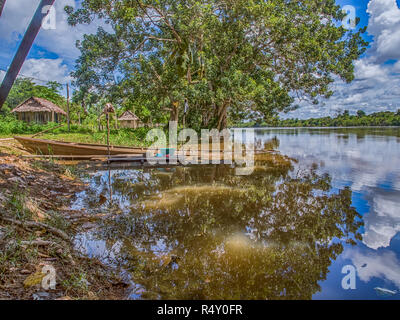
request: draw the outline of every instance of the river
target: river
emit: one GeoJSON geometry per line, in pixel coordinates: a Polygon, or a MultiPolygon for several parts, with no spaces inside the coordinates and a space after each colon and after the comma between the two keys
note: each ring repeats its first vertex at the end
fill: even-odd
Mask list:
{"type": "Polygon", "coordinates": [[[400,128],[298,129],[256,129],[256,138],[262,142],[273,142],[279,153],[256,162],[253,173],[248,176],[237,176],[234,169],[227,165],[217,165],[165,168],[100,170],[87,173],[81,178],[89,184],[89,189],[78,194],[71,208],[87,210],[88,214],[102,213],[109,217],[95,227],[77,235],[75,245],[83,254],[94,257],[116,268],[130,284],[128,298],[135,299],[399,299],[400,279],[400,128]]]}

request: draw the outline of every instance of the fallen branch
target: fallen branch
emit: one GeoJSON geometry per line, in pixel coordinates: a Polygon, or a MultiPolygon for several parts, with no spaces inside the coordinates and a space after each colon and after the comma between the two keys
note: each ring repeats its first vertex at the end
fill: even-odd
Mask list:
{"type": "Polygon", "coordinates": [[[21,245],[25,245],[42,246],[58,246],[58,244],[54,242],[50,241],[47,241],[39,239],[40,240],[25,241],[21,241],[21,245]]]}
{"type": "MultiPolygon", "coordinates": [[[[48,246],[55,246],[53,247],[60,246],[56,243],[51,241],[47,241],[39,239],[35,240],[27,241],[20,241],[19,244],[23,247],[30,246],[28,245],[35,246],[45,247],[48,246]]],[[[15,241],[11,241],[10,244],[16,244],[19,242],[15,241]]]]}
{"type": "Polygon", "coordinates": [[[24,228],[39,228],[44,229],[49,232],[63,239],[64,240],[69,242],[70,240],[69,236],[64,232],[56,228],[50,226],[43,223],[30,221],[21,222],[13,219],[2,216],[0,216],[0,219],[7,222],[20,226],[24,228]]]}

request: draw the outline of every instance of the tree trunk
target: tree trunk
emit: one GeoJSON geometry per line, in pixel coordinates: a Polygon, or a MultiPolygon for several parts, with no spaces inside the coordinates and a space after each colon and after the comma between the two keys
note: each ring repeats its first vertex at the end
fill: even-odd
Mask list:
{"type": "Polygon", "coordinates": [[[174,121],[179,122],[179,104],[177,103],[173,103],[171,108],[170,117],[170,121],[174,121]]]}
{"type": "Polygon", "coordinates": [[[217,123],[217,129],[220,131],[226,128],[227,124],[227,109],[229,104],[226,102],[224,102],[223,105],[218,108],[217,123]]]}

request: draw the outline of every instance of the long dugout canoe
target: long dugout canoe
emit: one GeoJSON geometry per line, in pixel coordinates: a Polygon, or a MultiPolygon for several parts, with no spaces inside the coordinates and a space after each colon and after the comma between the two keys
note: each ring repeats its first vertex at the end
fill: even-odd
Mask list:
{"type": "MultiPolygon", "coordinates": [[[[47,155],[73,155],[77,156],[92,155],[108,155],[108,150],[107,145],[65,142],[50,140],[38,139],[16,136],[13,138],[18,141],[26,150],[34,154],[47,155]]],[[[114,146],[110,145],[110,155],[132,154],[133,155],[144,155],[148,149],[146,148],[134,147],[114,146]]]]}

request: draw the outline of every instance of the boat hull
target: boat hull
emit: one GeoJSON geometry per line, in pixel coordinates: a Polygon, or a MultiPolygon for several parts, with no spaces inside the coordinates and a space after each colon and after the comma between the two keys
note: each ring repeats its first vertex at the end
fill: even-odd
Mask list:
{"type": "Polygon", "coordinates": [[[123,154],[142,155],[146,153],[146,148],[133,148],[117,146],[110,146],[110,152],[106,145],[84,144],[64,142],[29,138],[16,136],[15,139],[28,151],[33,154],[48,155],[73,155],[77,156],[92,155],[118,155],[123,154]]]}

